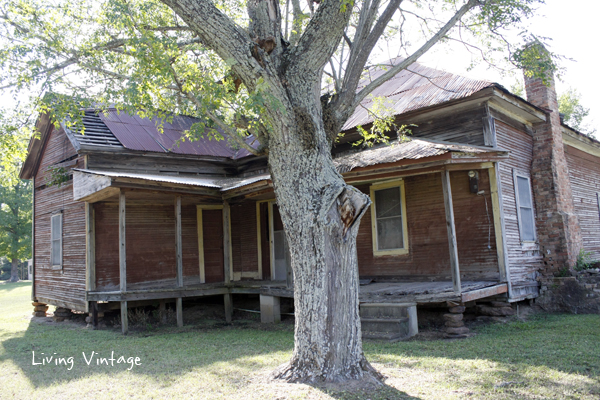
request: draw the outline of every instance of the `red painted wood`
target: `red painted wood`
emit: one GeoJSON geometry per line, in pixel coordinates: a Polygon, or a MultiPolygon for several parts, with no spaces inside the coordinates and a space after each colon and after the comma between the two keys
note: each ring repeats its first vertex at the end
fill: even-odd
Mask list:
{"type": "Polygon", "coordinates": [[[222,282],[224,279],[224,272],[223,267],[224,263],[223,254],[223,233],[222,210],[203,210],[202,221],[203,225],[205,276],[206,283],[215,282],[222,282]]]}

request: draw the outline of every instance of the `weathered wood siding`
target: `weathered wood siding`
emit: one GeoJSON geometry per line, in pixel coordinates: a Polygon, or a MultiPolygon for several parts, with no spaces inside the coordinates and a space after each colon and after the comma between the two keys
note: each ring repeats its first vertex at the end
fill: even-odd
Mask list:
{"type": "Polygon", "coordinates": [[[254,202],[247,202],[231,206],[232,253],[233,259],[233,268],[234,274],[239,273],[244,277],[249,274],[258,273],[258,258],[256,216],[256,206],[254,202]]]}
{"type": "MultiPolygon", "coordinates": [[[[503,205],[510,276],[513,284],[519,284],[536,280],[538,270],[541,266],[542,256],[538,250],[530,246],[523,246],[521,242],[518,223],[513,176],[514,168],[527,176],[531,177],[531,167],[533,156],[533,140],[531,136],[504,123],[496,120],[495,125],[498,147],[510,151],[509,159],[500,163],[500,179],[502,190],[503,205]]],[[[535,213],[535,201],[533,205],[535,213]]]]}
{"type": "Polygon", "coordinates": [[[218,282],[223,282],[224,277],[223,236],[223,229],[222,210],[213,210],[205,209],[202,216],[203,234],[204,239],[203,243],[204,249],[205,283],[218,282]]]}
{"type": "MultiPolygon", "coordinates": [[[[63,130],[54,129],[50,134],[47,142],[34,181],[35,195],[35,253],[34,257],[35,267],[35,293],[37,297],[53,301],[55,305],[66,304],[80,310],[85,310],[85,214],[84,203],[73,201],[72,181],[68,181],[60,186],[49,186],[51,178],[51,173],[48,168],[53,165],[69,158],[76,156],[76,152],[63,130]],[[50,231],[50,225],[51,215],[63,212],[63,230],[62,234],[63,252],[63,270],[53,270],[50,257],[51,250],[50,231]]],[[[77,164],[72,167],[83,167],[83,158],[77,158],[77,164]]]]}
{"type": "Polygon", "coordinates": [[[400,122],[404,124],[414,124],[417,126],[408,126],[412,133],[412,137],[424,138],[476,145],[484,145],[483,126],[483,119],[486,114],[484,106],[473,109],[454,112],[450,114],[442,115],[436,114],[426,119],[422,117],[418,116],[413,119],[408,119],[400,122]]]}
{"type": "MultiPolygon", "coordinates": [[[[126,254],[127,284],[176,278],[175,221],[175,206],[163,205],[126,205],[126,254]]],[[[111,203],[95,203],[96,233],[96,272],[98,289],[113,289],[119,286],[118,223],[118,205],[111,203]]],[[[197,233],[195,206],[184,206],[182,212],[183,276],[199,276],[197,233]]]]}
{"type": "Polygon", "coordinates": [[[592,252],[595,259],[600,259],[600,214],[597,193],[600,193],[600,158],[591,155],[573,147],[565,145],[565,153],[569,170],[569,174],[573,197],[573,202],[574,208],[579,220],[583,242],[583,248],[587,251],[592,252]]]}
{"type": "MultiPolygon", "coordinates": [[[[428,277],[441,280],[451,280],[449,251],[441,177],[438,173],[405,178],[405,190],[409,251],[407,255],[373,256],[371,213],[367,212],[361,221],[357,242],[359,270],[361,276],[391,276],[421,278],[428,277]]],[[[451,179],[460,269],[462,279],[499,279],[491,203],[489,195],[489,179],[486,170],[479,170],[480,190],[485,190],[486,197],[470,193],[467,171],[451,172],[451,179]],[[486,201],[488,208],[486,215],[486,201]]],[[[369,193],[369,185],[362,185],[357,187],[365,193],[369,193]]]]}
{"type": "Polygon", "coordinates": [[[195,205],[190,205],[186,206],[182,206],[182,239],[183,261],[183,277],[199,276],[199,256],[198,241],[197,218],[197,211],[195,205]]]}

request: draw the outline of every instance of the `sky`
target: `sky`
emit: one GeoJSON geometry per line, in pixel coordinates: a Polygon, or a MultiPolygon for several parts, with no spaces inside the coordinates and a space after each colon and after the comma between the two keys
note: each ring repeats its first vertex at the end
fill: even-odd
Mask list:
{"type": "MultiPolygon", "coordinates": [[[[534,18],[529,21],[531,31],[539,36],[547,37],[552,39],[549,43],[549,49],[553,52],[571,59],[563,61],[562,65],[566,70],[561,79],[556,81],[556,87],[559,94],[571,88],[575,89],[581,94],[581,104],[585,107],[590,109],[590,114],[584,122],[596,128],[600,133],[600,23],[598,19],[600,12],[600,0],[546,0],[544,4],[540,6],[534,18]]],[[[440,56],[433,54],[429,57],[423,57],[420,61],[429,66],[465,76],[497,82],[509,89],[517,79],[513,77],[503,77],[498,73],[481,66],[467,72],[470,60],[469,55],[461,56],[446,55],[440,56]]]]}

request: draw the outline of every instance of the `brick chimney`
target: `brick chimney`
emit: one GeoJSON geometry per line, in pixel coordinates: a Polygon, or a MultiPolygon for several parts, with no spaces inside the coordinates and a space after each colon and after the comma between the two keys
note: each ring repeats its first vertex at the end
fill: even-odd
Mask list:
{"type": "Polygon", "coordinates": [[[578,219],[574,212],[572,192],[562,138],[562,133],[553,73],[548,76],[545,85],[541,78],[529,77],[525,73],[525,88],[528,101],[546,112],[547,120],[533,126],[533,150],[532,179],[533,193],[537,212],[536,220],[540,250],[543,254],[544,260],[544,266],[541,272],[544,281],[554,276],[565,267],[570,268],[574,265],[582,243],[580,227],[578,219]]]}

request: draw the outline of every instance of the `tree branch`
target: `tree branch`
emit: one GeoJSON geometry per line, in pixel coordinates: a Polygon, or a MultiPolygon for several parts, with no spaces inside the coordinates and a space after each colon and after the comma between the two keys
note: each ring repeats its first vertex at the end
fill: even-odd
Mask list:
{"type": "Polygon", "coordinates": [[[443,38],[456,24],[466,13],[478,4],[478,0],[470,0],[465,4],[464,4],[442,28],[420,48],[410,56],[397,65],[393,66],[386,72],[370,83],[357,93],[351,106],[350,110],[354,110],[362,101],[369,94],[378,87],[401,71],[409,66],[416,61],[422,55],[443,38]]]}

